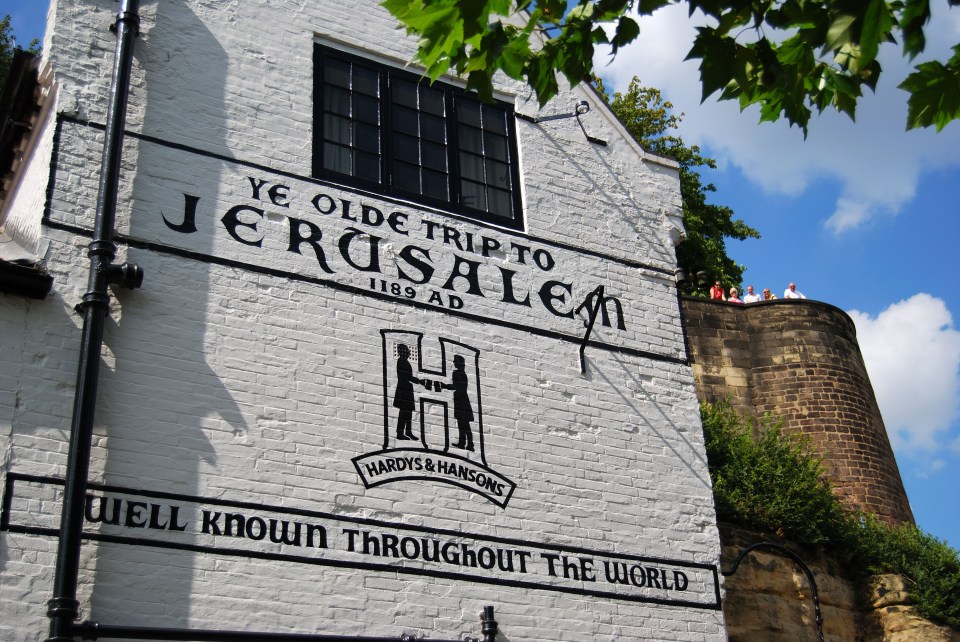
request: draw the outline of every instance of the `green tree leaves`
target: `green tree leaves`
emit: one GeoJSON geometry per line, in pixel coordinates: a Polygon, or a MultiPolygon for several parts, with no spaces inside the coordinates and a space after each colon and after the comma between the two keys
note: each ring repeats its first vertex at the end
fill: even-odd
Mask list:
{"type": "Polygon", "coordinates": [[[37,55],[40,52],[38,39],[33,41],[25,48],[16,45],[11,23],[10,16],[6,15],[0,21],[0,94],[5,86],[15,51],[20,50],[24,50],[37,55]]]}
{"type": "Polygon", "coordinates": [[[955,119],[960,118],[960,44],[953,48],[954,54],[946,64],[935,61],[919,64],[916,71],[898,86],[911,94],[908,103],[908,127],[927,127],[934,124],[938,132],[955,119]]]}
{"type": "Polygon", "coordinates": [[[634,19],[624,15],[632,3],[628,0],[583,1],[568,11],[564,0],[546,0],[535,5],[528,0],[385,0],[383,4],[409,32],[420,37],[417,61],[425,67],[427,76],[434,80],[450,70],[467,77],[468,86],[487,99],[492,95],[492,77],[498,70],[515,79],[526,81],[543,106],[559,89],[556,73],[562,73],[572,85],[591,78],[594,44],[609,44],[615,52],[618,48],[635,40],[639,33],[639,26],[634,19]],[[617,24],[613,37],[609,38],[600,25],[612,21],[617,24]]]}
{"type": "MultiPolygon", "coordinates": [[[[876,57],[884,44],[900,42],[903,55],[912,59],[926,48],[924,29],[930,18],[929,0],[688,0],[691,14],[698,9],[712,19],[711,26],[699,28],[687,58],[699,59],[704,99],[716,94],[722,100],[737,100],[741,109],[758,104],[762,120],[784,119],[806,132],[812,114],[833,108],[853,118],[864,87],[874,90],[882,71],[876,57]]],[[[580,0],[568,11],[564,0],[385,0],[383,4],[409,32],[420,35],[419,61],[433,80],[450,70],[467,77],[468,85],[484,96],[491,96],[493,75],[500,69],[512,78],[528,83],[542,106],[558,91],[557,73],[561,73],[573,84],[587,79],[592,73],[592,59],[596,45],[608,46],[612,54],[642,35],[633,14],[646,16],[680,0],[580,0]]],[[[956,54],[948,61],[922,62],[900,87],[910,94],[907,128],[937,126],[938,130],[960,117],[956,96],[958,64],[956,54]]]]}
{"type": "Polygon", "coordinates": [[[897,22],[893,3],[877,0],[856,4],[822,0],[816,3],[790,0],[762,5],[748,14],[738,7],[727,7],[713,0],[695,0],[700,8],[719,21],[717,28],[701,28],[688,57],[701,59],[701,76],[705,99],[720,88],[720,99],[737,99],[742,109],[754,104],[760,107],[762,121],[786,119],[806,132],[811,115],[832,107],[854,118],[857,100],[862,96],[862,87],[875,88],[881,70],[876,58],[880,44],[892,40],[892,32],[897,22]]]}

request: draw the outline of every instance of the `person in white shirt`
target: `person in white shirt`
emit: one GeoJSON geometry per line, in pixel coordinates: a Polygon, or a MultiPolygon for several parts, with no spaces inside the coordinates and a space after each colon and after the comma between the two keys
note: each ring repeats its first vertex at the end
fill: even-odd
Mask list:
{"type": "Polygon", "coordinates": [[[744,295],[743,299],[743,303],[749,303],[758,302],[762,300],[761,295],[754,292],[754,287],[751,285],[747,285],[747,294],[744,295]]]}
{"type": "Polygon", "coordinates": [[[800,292],[796,290],[796,284],[791,282],[788,287],[784,292],[783,298],[788,299],[806,299],[807,297],[800,292]]]}

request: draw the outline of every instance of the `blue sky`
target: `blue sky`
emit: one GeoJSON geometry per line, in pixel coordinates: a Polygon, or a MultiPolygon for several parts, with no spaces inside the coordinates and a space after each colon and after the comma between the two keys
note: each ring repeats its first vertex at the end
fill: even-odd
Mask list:
{"type": "MultiPolygon", "coordinates": [[[[624,90],[634,75],[645,85],[659,88],[684,118],[679,132],[688,144],[698,144],[720,167],[703,175],[719,189],[712,200],[728,207],[762,234],[762,239],[729,243],[730,256],[748,268],[742,286],[768,287],[780,296],[791,280],[810,298],[826,301],[850,313],[857,325],[858,337],[918,526],[960,549],[960,513],[954,493],[960,486],[960,334],[954,320],[960,315],[960,287],[957,276],[960,227],[960,121],[937,133],[931,130],[905,132],[907,94],[895,88],[910,70],[893,44],[880,52],[884,72],[876,93],[865,96],[858,107],[856,123],[834,112],[812,119],[808,138],[782,122],[759,124],[758,110],[741,111],[735,102],[700,101],[698,61],[684,62],[699,17],[689,18],[685,4],[665,9],[641,21],[641,38],[611,61],[605,52],[595,62],[609,89],[624,90]]],[[[950,12],[944,0],[934,0],[926,53],[915,62],[934,56],[945,59],[950,46],[960,42],[960,11],[950,12]]]]}
{"type": "MultiPolygon", "coordinates": [[[[732,207],[738,216],[761,232],[763,239],[731,243],[730,254],[747,267],[744,283],[781,293],[791,280],[810,298],[826,301],[849,312],[857,323],[859,340],[919,527],[960,549],[960,513],[954,493],[960,486],[960,333],[954,320],[960,317],[960,288],[957,277],[960,225],[960,121],[938,133],[931,131],[904,132],[907,96],[895,87],[909,71],[892,45],[881,56],[884,72],[876,93],[861,101],[856,124],[833,112],[812,120],[806,142],[799,130],[780,123],[758,125],[757,111],[740,112],[734,103],[700,103],[697,62],[683,62],[693,37],[693,26],[685,6],[677,6],[642,21],[640,41],[622,50],[614,62],[599,54],[598,69],[612,90],[624,89],[635,74],[645,85],[658,87],[685,117],[680,133],[689,144],[698,144],[721,164],[718,170],[704,174],[718,189],[713,201],[732,207]]],[[[7,0],[0,12],[11,14],[14,31],[23,45],[43,33],[47,3],[40,0],[7,0]]],[[[945,0],[934,0],[934,18],[928,31],[928,52],[939,56],[960,39],[960,10],[948,11],[945,0]]]]}

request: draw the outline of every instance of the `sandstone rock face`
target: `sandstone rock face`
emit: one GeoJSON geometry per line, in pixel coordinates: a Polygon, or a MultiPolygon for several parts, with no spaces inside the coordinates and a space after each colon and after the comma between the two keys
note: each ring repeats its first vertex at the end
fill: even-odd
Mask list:
{"type": "MultiPolygon", "coordinates": [[[[756,551],[744,558],[735,574],[725,578],[726,597],[724,601],[724,612],[728,630],[728,639],[732,642],[770,642],[787,640],[817,642],[818,638],[812,589],[804,572],[788,558],[774,552],[756,551]]],[[[825,640],[850,641],[858,639],[857,605],[855,588],[835,562],[826,555],[806,552],[798,553],[813,573],[819,596],[825,640]]],[[[770,541],[797,552],[798,548],[781,539],[724,526],[721,530],[723,545],[722,568],[725,572],[731,567],[740,551],[752,544],[763,541],[770,541]]]]}
{"type": "MultiPolygon", "coordinates": [[[[721,533],[723,542],[722,569],[728,572],[741,550],[753,544],[767,540],[783,546],[798,554],[814,575],[821,607],[824,640],[828,642],[960,642],[960,631],[937,625],[918,615],[910,604],[907,586],[901,576],[885,575],[876,578],[869,596],[860,598],[850,574],[826,553],[801,549],[781,539],[722,524],[721,533]]],[[[792,560],[777,553],[760,550],[745,556],[736,573],[725,578],[725,596],[723,607],[730,642],[778,642],[782,641],[815,642],[819,639],[811,586],[805,574],[792,560]]]]}
{"type": "Polygon", "coordinates": [[[918,615],[909,603],[909,597],[904,579],[897,575],[883,575],[876,578],[872,588],[871,603],[871,610],[864,614],[864,640],[871,642],[960,642],[960,631],[956,631],[948,627],[938,626],[918,615]]]}

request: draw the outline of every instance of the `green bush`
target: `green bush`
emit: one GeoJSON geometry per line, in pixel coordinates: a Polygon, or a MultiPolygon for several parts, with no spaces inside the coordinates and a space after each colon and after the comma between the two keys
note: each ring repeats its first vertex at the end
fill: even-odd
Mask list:
{"type": "Polygon", "coordinates": [[[718,518],[782,536],[804,545],[818,545],[833,541],[845,526],[846,514],[823,475],[822,462],[807,453],[807,442],[801,437],[784,435],[780,429],[780,422],[763,421],[756,427],[750,420],[742,420],[726,402],[704,405],[701,412],[706,436],[706,445],[718,518]]]}
{"type": "Polygon", "coordinates": [[[852,558],[858,561],[866,576],[883,573],[897,573],[905,578],[911,598],[920,614],[934,621],[960,629],[960,556],[955,549],[911,524],[891,527],[870,516],[855,522],[850,539],[847,543],[852,558]]]}
{"type": "Polygon", "coordinates": [[[844,508],[823,475],[823,462],[809,451],[809,442],[801,437],[785,435],[780,430],[781,423],[766,419],[757,424],[736,414],[727,402],[701,404],[701,414],[718,518],[758,531],[776,534],[801,545],[825,547],[860,572],[858,578],[865,589],[872,574],[896,573],[906,578],[911,598],[918,612],[932,621],[960,629],[960,554],[954,549],[912,525],[892,527],[872,516],[850,512],[844,508]]]}

